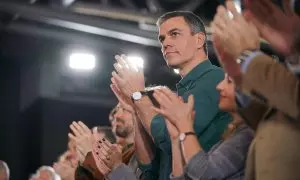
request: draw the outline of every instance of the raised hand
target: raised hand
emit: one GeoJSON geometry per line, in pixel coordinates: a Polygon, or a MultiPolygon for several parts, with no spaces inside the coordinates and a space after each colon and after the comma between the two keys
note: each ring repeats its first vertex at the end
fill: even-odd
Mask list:
{"type": "Polygon", "coordinates": [[[120,88],[116,87],[116,84],[111,84],[110,86],[112,90],[117,98],[119,102],[122,107],[123,108],[128,111],[132,113],[134,113],[134,110],[131,100],[124,95],[119,89],[120,88]]]}
{"type": "Polygon", "coordinates": [[[112,144],[107,140],[104,138],[95,143],[93,147],[93,155],[97,165],[99,171],[106,176],[114,169],[118,167],[118,166],[122,164],[122,148],[121,146],[116,144],[112,144]]]}
{"type": "Polygon", "coordinates": [[[288,0],[283,0],[284,12],[280,9],[274,4],[269,0],[252,0],[250,1],[246,1],[246,6],[245,15],[258,29],[262,37],[270,43],[270,45],[278,51],[285,55],[289,55],[295,51],[299,51],[297,44],[300,40],[300,18],[292,10],[289,5],[290,1],[288,0]]]}
{"type": "Polygon", "coordinates": [[[118,56],[120,55],[116,55],[115,58],[117,62],[114,65],[115,70],[112,74],[112,84],[119,88],[120,91],[128,98],[130,98],[132,94],[133,93],[137,91],[141,91],[145,89],[145,82],[144,77],[143,68],[133,66],[126,56],[124,55],[118,56]]]}
{"type": "Polygon", "coordinates": [[[76,149],[77,155],[79,158],[80,163],[83,163],[87,153],[92,151],[92,146],[94,139],[91,131],[85,124],[80,121],[77,123],[78,122],[74,122],[70,125],[70,129],[71,129],[73,133],[69,133],[68,135],[70,139],[74,141],[76,145],[76,149]]]}
{"type": "Polygon", "coordinates": [[[224,50],[232,56],[232,59],[236,60],[242,53],[243,51],[248,50],[255,50],[259,49],[260,42],[260,38],[259,33],[255,26],[250,22],[246,21],[246,20],[237,10],[234,5],[233,1],[227,1],[226,4],[227,9],[223,6],[219,6],[216,14],[212,23],[212,30],[213,34],[219,38],[224,50]],[[232,13],[233,17],[234,18],[230,18],[228,11],[232,13]]]}
{"type": "Polygon", "coordinates": [[[240,66],[236,61],[236,60],[232,54],[227,52],[225,47],[224,46],[224,41],[227,37],[220,38],[221,31],[221,28],[219,28],[220,25],[223,29],[226,24],[221,22],[228,22],[230,18],[229,17],[228,13],[223,6],[219,6],[217,12],[217,13],[214,18],[214,20],[211,24],[212,34],[212,39],[214,46],[216,54],[221,65],[224,67],[225,71],[230,72],[232,76],[240,76],[241,74],[241,70],[240,66]]]}
{"type": "Polygon", "coordinates": [[[237,61],[238,57],[246,50],[258,50],[260,43],[260,38],[259,33],[256,27],[252,23],[247,21],[237,10],[233,2],[231,1],[227,1],[226,4],[227,9],[222,5],[218,7],[217,12],[212,23],[211,23],[213,43],[219,60],[225,70],[234,80],[237,86],[240,86],[242,82],[242,70],[240,65],[237,61]],[[229,12],[233,13],[232,14],[232,18],[230,17],[229,12]]]}
{"type": "Polygon", "coordinates": [[[154,96],[160,105],[160,109],[153,107],[153,108],[156,112],[164,116],[167,120],[169,122],[175,126],[180,132],[194,131],[193,126],[194,118],[195,114],[193,108],[194,110],[194,100],[193,95],[190,95],[187,103],[184,102],[181,97],[179,97],[173,92],[170,89],[166,88],[163,88],[155,90],[154,96]]]}

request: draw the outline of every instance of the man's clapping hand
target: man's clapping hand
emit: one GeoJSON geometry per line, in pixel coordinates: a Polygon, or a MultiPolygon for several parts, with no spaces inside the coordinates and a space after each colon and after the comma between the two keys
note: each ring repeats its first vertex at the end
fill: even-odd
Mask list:
{"type": "Polygon", "coordinates": [[[91,130],[83,123],[80,120],[77,124],[77,122],[73,122],[70,126],[71,129],[73,133],[70,133],[68,134],[69,138],[75,142],[76,146],[77,155],[78,155],[80,163],[83,163],[87,153],[92,151],[92,145],[94,140],[93,137],[91,130]]]}
{"type": "Polygon", "coordinates": [[[143,68],[135,66],[129,60],[127,56],[123,55],[119,56],[120,55],[116,55],[115,58],[117,62],[114,65],[115,70],[116,71],[112,72],[112,76],[111,80],[114,87],[118,87],[118,88],[126,97],[130,99],[131,95],[135,92],[144,90],[145,88],[145,82],[144,77],[143,68]]]}
{"type": "Polygon", "coordinates": [[[120,166],[122,163],[122,147],[119,145],[115,144],[111,144],[107,139],[104,138],[100,140],[96,141],[93,147],[93,156],[96,162],[98,170],[103,174],[106,176],[113,170],[120,166]]]}

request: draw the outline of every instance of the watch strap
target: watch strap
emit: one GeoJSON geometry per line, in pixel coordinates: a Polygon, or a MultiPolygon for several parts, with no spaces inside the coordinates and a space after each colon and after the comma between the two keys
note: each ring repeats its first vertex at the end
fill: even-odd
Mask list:
{"type": "Polygon", "coordinates": [[[148,95],[148,92],[146,91],[141,91],[139,92],[143,95],[142,96],[148,95]]]}
{"type": "Polygon", "coordinates": [[[196,135],[196,133],[194,132],[187,132],[183,133],[187,136],[190,135],[196,135]]]}
{"type": "Polygon", "coordinates": [[[184,139],[178,139],[182,142],[183,142],[187,136],[192,135],[193,135],[197,136],[195,132],[190,132],[192,131],[188,132],[184,132],[180,134],[184,134],[184,139]]]}
{"type": "MultiPolygon", "coordinates": [[[[135,91],[138,92],[140,92],[142,96],[148,95],[147,91],[135,91]]],[[[136,102],[135,101],[132,95],[131,94],[131,98],[132,102],[136,102]]],[[[134,92],[134,93],[135,93],[135,92],[134,92]]]]}

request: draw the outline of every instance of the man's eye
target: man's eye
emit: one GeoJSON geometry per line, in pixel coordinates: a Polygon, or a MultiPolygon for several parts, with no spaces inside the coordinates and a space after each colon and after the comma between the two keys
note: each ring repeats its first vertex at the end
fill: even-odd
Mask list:
{"type": "Polygon", "coordinates": [[[173,37],[177,36],[178,35],[180,34],[177,32],[172,32],[171,35],[173,37]]]}

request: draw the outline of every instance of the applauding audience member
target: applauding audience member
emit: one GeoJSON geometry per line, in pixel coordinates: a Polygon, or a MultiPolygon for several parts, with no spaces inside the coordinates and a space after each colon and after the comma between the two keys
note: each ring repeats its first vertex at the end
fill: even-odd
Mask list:
{"type": "Polygon", "coordinates": [[[248,155],[245,180],[253,180],[257,179],[270,180],[291,180],[300,178],[300,173],[297,167],[300,167],[300,156],[298,152],[300,146],[299,142],[300,138],[299,123],[296,122],[299,120],[299,78],[291,71],[258,50],[259,35],[268,40],[273,48],[285,55],[289,55],[299,52],[299,35],[300,19],[296,14],[292,12],[289,6],[289,0],[282,1],[284,11],[275,6],[272,1],[266,0],[253,0],[246,3],[245,17],[238,13],[232,1],[228,1],[226,4],[227,9],[223,6],[220,6],[212,24],[213,40],[221,63],[227,72],[232,76],[235,83],[237,85],[236,94],[239,106],[238,110],[248,123],[253,125],[256,130],[256,136],[250,147],[248,155]],[[233,13],[233,19],[229,18],[228,10],[233,13]],[[240,59],[240,64],[236,61],[236,57],[240,59]]]}
{"type": "Polygon", "coordinates": [[[289,0],[283,0],[284,13],[269,0],[254,0],[247,3],[245,13],[246,19],[236,11],[233,2],[227,1],[227,8],[220,6],[212,24],[213,39],[219,59],[224,68],[233,79],[236,85],[240,90],[256,99],[282,111],[293,118],[299,118],[300,112],[299,99],[300,99],[298,90],[299,79],[295,74],[274,60],[269,56],[259,51],[260,34],[265,39],[267,39],[276,50],[288,56],[295,54],[292,58],[298,63],[300,48],[300,17],[293,13],[289,6],[289,0]],[[233,19],[230,19],[227,9],[233,14],[233,19]],[[241,63],[237,63],[236,59],[240,59],[241,63]],[[265,16],[266,13],[270,15],[265,16]]]}
{"type": "Polygon", "coordinates": [[[219,108],[224,111],[230,113],[232,117],[232,121],[229,125],[228,128],[221,141],[211,148],[211,150],[207,152],[204,151],[201,145],[201,138],[199,143],[193,127],[194,121],[194,112],[193,108],[194,104],[194,100],[192,95],[188,98],[188,102],[184,104],[183,100],[170,90],[166,88],[159,89],[155,91],[154,96],[160,105],[160,109],[154,107],[155,111],[165,116],[166,121],[169,133],[172,140],[173,154],[173,170],[172,179],[216,179],[220,180],[231,179],[243,179],[246,159],[249,146],[254,135],[253,131],[246,125],[244,123],[237,113],[237,108],[235,102],[234,87],[231,77],[226,76],[224,80],[217,85],[217,89],[220,93],[219,108]],[[178,168],[182,162],[182,158],[186,164],[184,175],[178,168]],[[186,134],[181,132],[181,128],[188,129],[190,133],[186,134]],[[175,177],[175,176],[183,175],[179,177],[175,177]]]}
{"type": "MultiPolygon", "coordinates": [[[[195,98],[195,117],[194,130],[202,144],[203,149],[207,151],[220,140],[220,136],[228,124],[229,120],[229,115],[217,107],[219,94],[214,87],[224,78],[224,74],[223,70],[211,64],[208,58],[206,43],[206,34],[204,25],[200,18],[191,12],[181,11],[176,11],[167,13],[160,17],[157,23],[159,30],[159,38],[163,55],[169,67],[179,69],[182,79],[177,85],[177,91],[179,96],[186,100],[189,95],[193,94],[195,98]]],[[[112,84],[123,93],[123,95],[128,103],[134,103],[133,107],[135,108],[140,120],[148,135],[152,136],[152,140],[150,139],[144,144],[155,144],[156,149],[151,153],[155,156],[146,162],[142,157],[138,157],[141,163],[140,167],[144,172],[151,171],[159,175],[158,179],[168,179],[172,169],[172,145],[165,121],[163,117],[150,108],[153,105],[150,98],[145,94],[145,81],[142,69],[133,67],[125,55],[115,57],[117,61],[114,65],[116,71],[112,73],[112,84]]],[[[149,154],[146,151],[142,154],[149,154]]],[[[182,132],[188,132],[182,129],[182,132]]]]}
{"type": "Polygon", "coordinates": [[[122,146],[116,144],[112,144],[104,138],[96,142],[93,149],[93,155],[96,160],[96,162],[97,166],[101,173],[102,173],[111,180],[132,180],[136,179],[136,175],[135,174],[131,168],[122,163],[122,146]]]}
{"type": "Polygon", "coordinates": [[[75,179],[77,180],[94,179],[95,177],[99,177],[99,179],[103,179],[103,175],[98,171],[97,170],[95,163],[91,154],[92,150],[92,146],[94,142],[96,135],[93,135],[92,132],[83,122],[79,121],[80,122],[73,122],[70,126],[72,133],[69,133],[68,135],[71,141],[74,142],[76,151],[76,155],[78,159],[78,163],[77,168],[75,172],[75,179]]]}
{"type": "MultiPolygon", "coordinates": [[[[136,172],[138,164],[137,163],[135,153],[134,155],[135,150],[133,142],[134,142],[133,119],[135,115],[131,112],[118,105],[112,112],[110,118],[112,125],[113,132],[116,136],[117,141],[122,144],[118,144],[122,147],[122,156],[121,161],[125,164],[129,165],[133,172],[136,172]]],[[[85,159],[83,159],[83,164],[80,160],[80,165],[76,172],[76,179],[92,178],[97,179],[103,179],[104,175],[97,169],[95,160],[91,153],[92,142],[93,143],[95,139],[100,139],[104,138],[108,134],[104,133],[101,133],[101,128],[93,128],[93,134],[91,138],[91,131],[87,129],[82,122],[76,123],[75,122],[70,126],[74,134],[75,135],[69,134],[69,135],[74,141],[78,143],[77,145],[79,149],[84,147],[84,152],[82,156],[86,153],[85,159]]],[[[79,156],[81,151],[77,151],[79,156]]]]}

